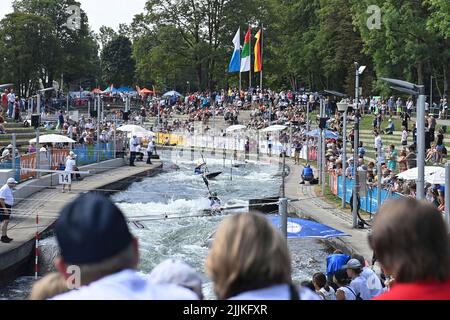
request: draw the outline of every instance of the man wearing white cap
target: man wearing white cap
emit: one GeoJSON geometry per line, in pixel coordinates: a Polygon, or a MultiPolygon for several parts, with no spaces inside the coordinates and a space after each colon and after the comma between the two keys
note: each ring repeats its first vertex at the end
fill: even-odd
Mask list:
{"type": "Polygon", "coordinates": [[[12,190],[14,189],[18,182],[13,178],[9,178],[6,183],[0,190],[0,214],[1,230],[2,234],[1,238],[1,242],[5,243],[9,243],[13,240],[7,236],[7,229],[11,213],[11,209],[14,203],[14,199],[12,190]]]}
{"type": "MultiPolygon", "coordinates": [[[[77,170],[75,157],[76,159],[76,154],[72,152],[71,152],[68,157],[66,161],[65,168],[65,172],[73,174],[73,172],[77,170]]],[[[65,184],[63,184],[62,191],[64,194],[65,192],[65,184]]],[[[70,193],[71,189],[71,184],[68,184],[68,190],[70,193]]]]}
{"type": "Polygon", "coordinates": [[[130,152],[130,166],[135,166],[134,162],[136,158],[136,154],[138,151],[139,145],[139,141],[135,133],[133,136],[130,140],[129,144],[130,152]]]}

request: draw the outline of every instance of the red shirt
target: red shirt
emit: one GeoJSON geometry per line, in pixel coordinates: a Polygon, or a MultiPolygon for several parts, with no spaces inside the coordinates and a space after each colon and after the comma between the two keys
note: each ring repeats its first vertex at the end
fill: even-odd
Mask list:
{"type": "Polygon", "coordinates": [[[445,283],[440,283],[433,281],[419,282],[411,283],[398,283],[393,286],[390,291],[380,295],[372,300],[450,300],[450,278],[445,283]]]}

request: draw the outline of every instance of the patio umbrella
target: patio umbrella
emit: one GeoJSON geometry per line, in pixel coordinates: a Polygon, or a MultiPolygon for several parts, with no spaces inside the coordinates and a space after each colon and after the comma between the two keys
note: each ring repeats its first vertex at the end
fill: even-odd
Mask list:
{"type": "Polygon", "coordinates": [[[156,136],[155,135],[155,133],[151,131],[142,132],[142,131],[137,132],[136,132],[133,131],[128,133],[132,133],[130,134],[134,135],[139,138],[150,137],[156,136]]]}
{"type": "Polygon", "coordinates": [[[142,95],[143,93],[144,95],[147,94],[153,94],[153,91],[146,88],[143,89],[139,91],[141,92],[138,92],[142,95]]]}
{"type": "Polygon", "coordinates": [[[272,125],[274,126],[270,126],[264,129],[260,130],[262,132],[272,132],[281,131],[287,129],[287,126],[279,125],[272,125]]]}
{"type": "Polygon", "coordinates": [[[170,91],[166,93],[162,96],[165,97],[170,97],[175,96],[179,97],[182,96],[179,92],[175,91],[170,91]]]}
{"type": "MultiPolygon", "coordinates": [[[[45,143],[75,143],[76,141],[66,136],[58,135],[54,134],[50,134],[48,135],[43,135],[39,137],[39,142],[40,144],[45,143]]],[[[29,140],[30,143],[36,143],[36,138],[29,140]]]]}
{"type": "Polygon", "coordinates": [[[440,169],[435,170],[437,171],[432,174],[428,175],[426,175],[425,180],[427,183],[434,184],[445,185],[445,177],[446,179],[445,172],[445,168],[439,167],[438,168],[440,169]]]}
{"type": "Polygon", "coordinates": [[[227,133],[235,131],[242,130],[248,128],[244,125],[235,125],[228,127],[226,130],[227,133]]]}
{"type": "Polygon", "coordinates": [[[0,89],[4,89],[14,86],[14,84],[1,84],[0,87],[0,89]]]}
{"type": "MultiPolygon", "coordinates": [[[[325,138],[328,139],[336,139],[340,136],[338,134],[334,132],[329,130],[325,130],[325,138]]],[[[310,131],[306,133],[307,136],[312,137],[320,137],[321,133],[321,131],[320,129],[316,129],[311,131],[310,131]]]]}
{"type": "MultiPolygon", "coordinates": [[[[417,180],[418,176],[418,168],[416,167],[403,172],[397,175],[398,179],[411,180],[417,180]]],[[[443,169],[441,167],[433,166],[425,166],[424,168],[425,174],[425,178],[436,173],[437,171],[438,173],[440,169],[443,169]]]]}
{"type": "Polygon", "coordinates": [[[116,129],[119,131],[125,132],[142,133],[147,133],[148,131],[142,127],[137,125],[125,125],[118,128],[116,129]]]}

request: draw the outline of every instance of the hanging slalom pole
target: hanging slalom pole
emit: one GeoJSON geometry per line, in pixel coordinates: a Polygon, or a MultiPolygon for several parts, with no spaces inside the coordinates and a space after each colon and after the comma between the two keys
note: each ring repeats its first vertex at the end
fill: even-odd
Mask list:
{"type": "Polygon", "coordinates": [[[36,225],[35,244],[35,280],[39,279],[38,278],[38,272],[39,268],[38,264],[39,256],[39,216],[37,213],[36,218],[36,225]]]}

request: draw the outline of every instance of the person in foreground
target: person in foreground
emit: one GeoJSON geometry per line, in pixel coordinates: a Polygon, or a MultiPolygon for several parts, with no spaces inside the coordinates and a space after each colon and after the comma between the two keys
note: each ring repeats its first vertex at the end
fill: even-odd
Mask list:
{"type": "Polygon", "coordinates": [[[171,284],[152,284],[146,279],[138,274],[136,270],[139,260],[138,240],[130,232],[123,214],[107,197],[94,193],[89,193],[81,196],[73,202],[63,208],[55,225],[55,231],[61,254],[55,261],[56,270],[64,276],[69,286],[80,287],[53,298],[57,300],[180,300],[198,300],[197,296],[193,291],[171,284]]]}
{"type": "Polygon", "coordinates": [[[395,281],[389,291],[375,298],[375,300],[450,300],[450,253],[449,234],[442,215],[433,205],[423,202],[419,202],[413,199],[405,198],[386,202],[381,208],[375,219],[372,234],[369,241],[381,264],[386,275],[392,276],[395,281]]]}
{"type": "Polygon", "coordinates": [[[218,229],[206,262],[206,271],[214,283],[214,290],[219,300],[229,299],[234,300],[321,300],[318,296],[309,289],[302,287],[297,287],[293,284],[291,276],[291,260],[287,245],[280,232],[273,227],[264,215],[249,213],[236,215],[225,219],[220,225],[218,229]]]}

